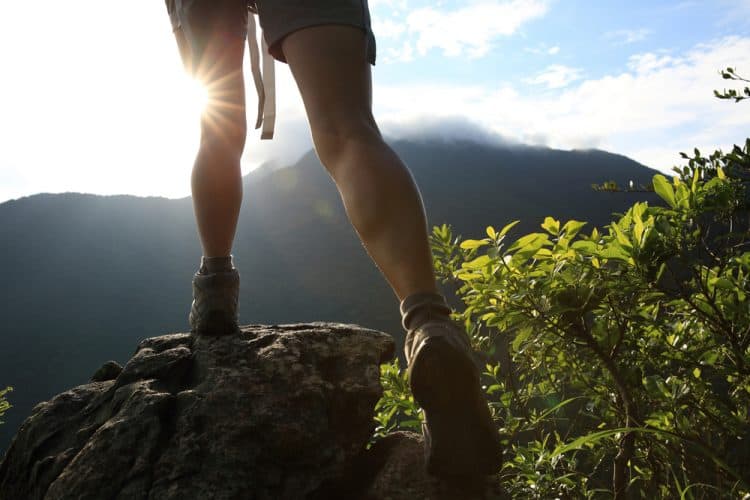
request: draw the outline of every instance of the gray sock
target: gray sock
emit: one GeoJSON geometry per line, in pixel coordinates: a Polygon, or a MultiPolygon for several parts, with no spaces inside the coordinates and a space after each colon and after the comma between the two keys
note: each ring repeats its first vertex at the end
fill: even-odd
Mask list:
{"type": "Polygon", "coordinates": [[[401,302],[400,309],[402,316],[402,325],[406,331],[412,330],[417,328],[428,321],[435,320],[451,321],[449,315],[451,311],[443,295],[429,292],[416,293],[406,298],[401,302]]]}
{"type": "Polygon", "coordinates": [[[203,256],[201,259],[201,263],[199,273],[202,274],[208,274],[231,271],[234,269],[233,260],[233,256],[231,255],[224,257],[207,257],[203,256]]]}

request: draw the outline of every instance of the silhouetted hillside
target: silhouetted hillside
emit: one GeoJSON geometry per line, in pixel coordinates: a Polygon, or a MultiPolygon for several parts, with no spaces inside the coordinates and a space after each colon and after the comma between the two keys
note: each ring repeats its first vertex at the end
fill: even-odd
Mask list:
{"type": "MultiPolygon", "coordinates": [[[[33,405],[69,387],[85,382],[104,359],[128,360],[135,341],[167,332],[186,331],[191,279],[200,257],[190,198],[174,200],[125,196],[104,197],[80,194],[38,195],[0,204],[0,255],[5,279],[0,291],[1,345],[0,358],[0,383],[17,387],[11,395],[13,406],[0,429],[0,449],[4,449],[33,405]]],[[[318,321],[353,322],[401,336],[396,299],[365,252],[349,224],[332,180],[311,152],[290,168],[249,174],[245,180],[245,197],[234,253],[242,277],[241,318],[242,323],[276,323],[318,321]]],[[[523,220],[515,235],[535,230],[545,215],[586,220],[601,226],[609,220],[609,213],[625,209],[636,199],[654,199],[648,195],[597,193],[589,185],[605,181],[648,183],[655,172],[624,157],[599,151],[567,152],[528,147],[496,148],[469,143],[397,143],[393,146],[408,164],[422,191],[431,226],[448,222],[463,236],[482,237],[486,225],[500,226],[514,219],[523,220]]]]}

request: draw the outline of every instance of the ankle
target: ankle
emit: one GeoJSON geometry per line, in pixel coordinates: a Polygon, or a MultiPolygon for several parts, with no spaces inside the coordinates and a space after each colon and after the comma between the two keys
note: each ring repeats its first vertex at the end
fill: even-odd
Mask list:
{"type": "Polygon", "coordinates": [[[202,257],[199,270],[199,274],[208,274],[232,271],[234,269],[233,256],[229,255],[230,256],[216,257],[202,257]]]}
{"type": "Polygon", "coordinates": [[[435,320],[450,321],[450,314],[451,310],[442,294],[431,292],[418,292],[407,297],[400,303],[400,309],[402,317],[402,326],[407,332],[418,328],[426,322],[435,320]]]}

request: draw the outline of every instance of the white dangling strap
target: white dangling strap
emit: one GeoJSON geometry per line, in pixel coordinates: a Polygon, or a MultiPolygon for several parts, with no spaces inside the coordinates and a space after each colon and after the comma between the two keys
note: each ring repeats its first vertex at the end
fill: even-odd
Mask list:
{"type": "Polygon", "coordinates": [[[274,59],[270,54],[265,39],[261,34],[262,61],[263,71],[261,76],[259,48],[257,42],[254,11],[250,10],[248,14],[248,43],[253,77],[258,97],[258,110],[255,128],[259,129],[262,124],[261,139],[273,139],[276,101],[275,96],[275,76],[274,59]]]}
{"type": "Polygon", "coordinates": [[[261,34],[261,43],[263,58],[263,80],[265,99],[265,106],[261,139],[273,139],[276,113],[275,78],[275,62],[273,57],[271,56],[265,39],[261,34]]]}

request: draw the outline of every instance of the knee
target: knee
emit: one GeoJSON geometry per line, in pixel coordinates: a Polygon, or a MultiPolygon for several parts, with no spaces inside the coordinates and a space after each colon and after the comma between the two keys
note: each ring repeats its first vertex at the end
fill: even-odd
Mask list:
{"type": "Polygon", "coordinates": [[[244,118],[237,117],[233,119],[217,119],[216,117],[204,116],[201,125],[201,131],[200,148],[201,154],[230,159],[235,159],[239,160],[243,152],[245,144],[247,131],[247,125],[244,118]]]}
{"type": "Polygon", "coordinates": [[[331,173],[340,168],[339,165],[346,165],[348,156],[358,149],[376,146],[382,142],[382,137],[374,120],[370,116],[361,118],[336,121],[332,120],[321,123],[312,124],[312,134],[316,152],[321,162],[331,173]]]}

